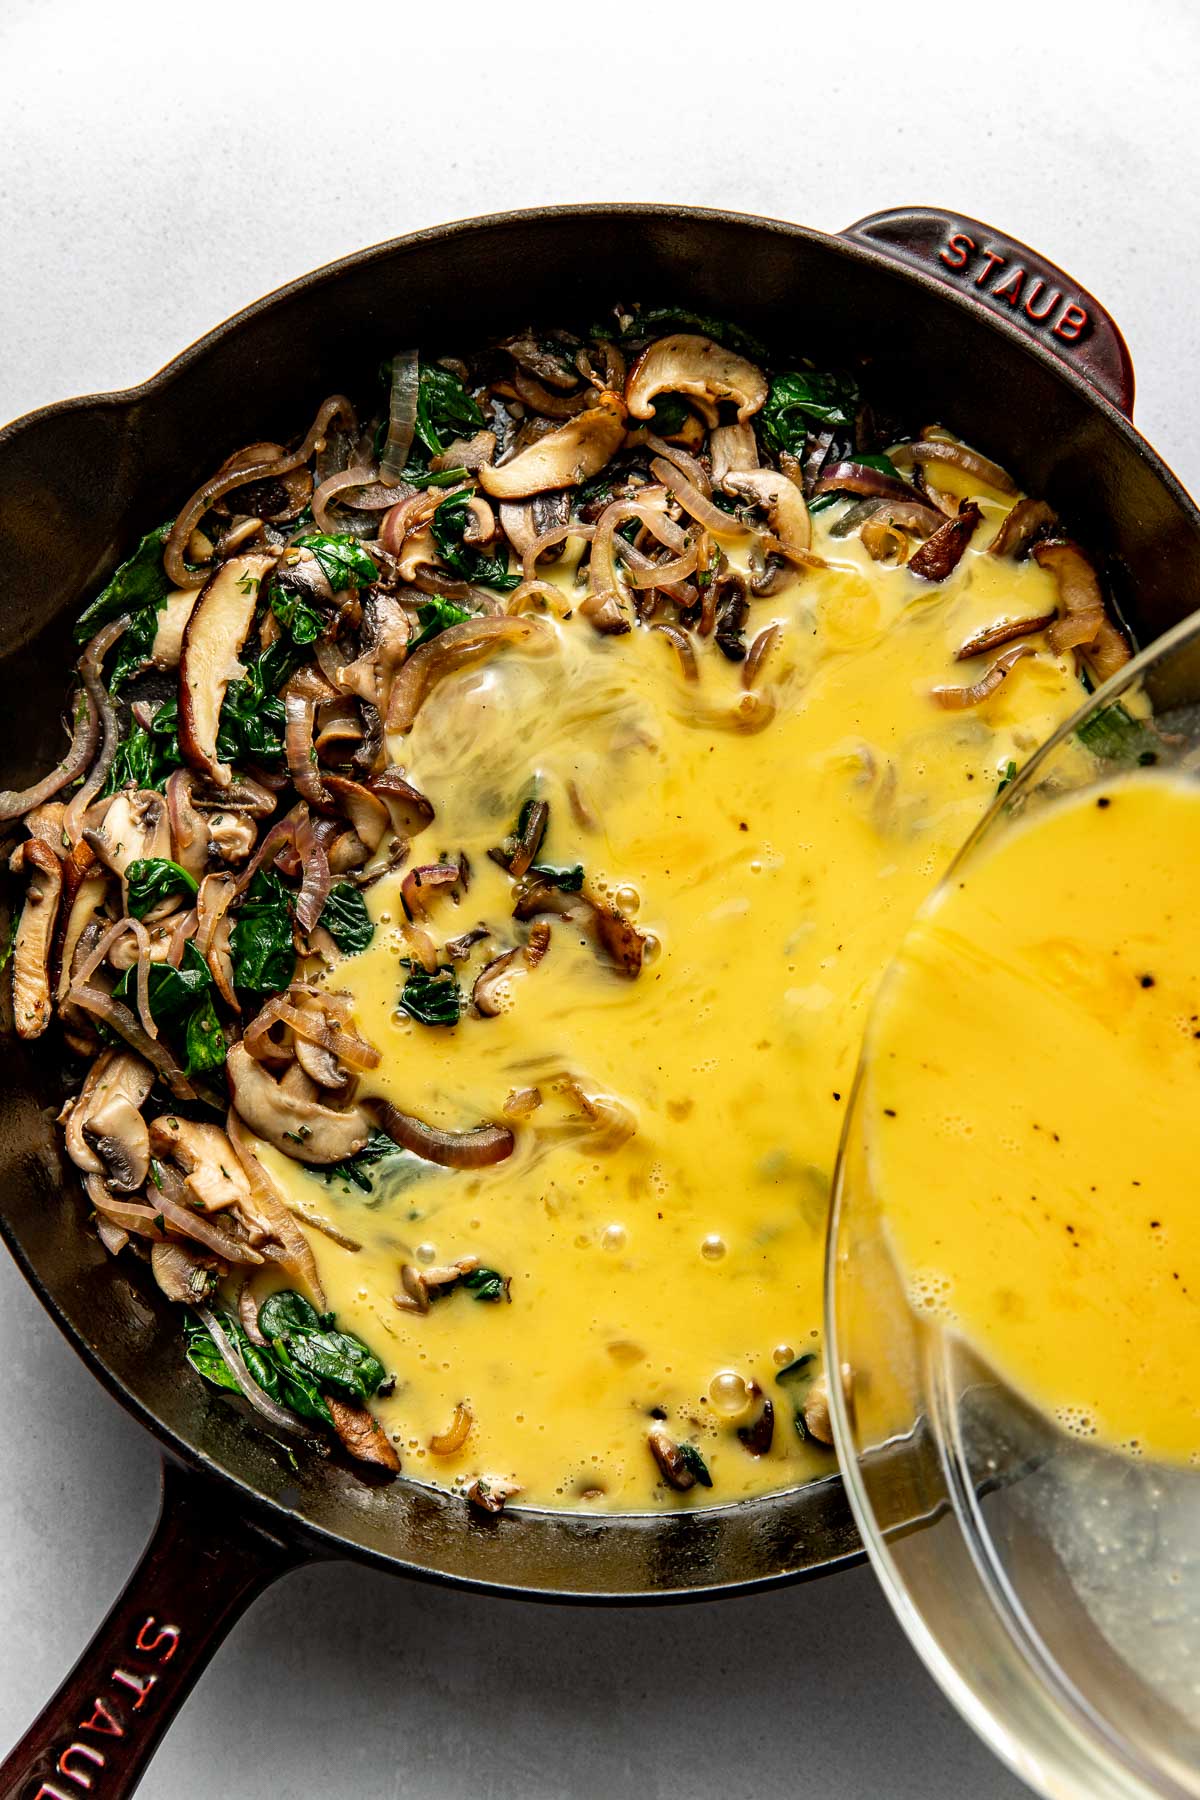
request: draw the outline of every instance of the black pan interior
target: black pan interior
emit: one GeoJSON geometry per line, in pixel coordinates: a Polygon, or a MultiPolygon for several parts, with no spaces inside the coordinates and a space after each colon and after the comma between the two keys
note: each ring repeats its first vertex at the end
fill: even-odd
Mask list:
{"type": "MultiPolygon", "coordinates": [[[[608,207],[516,214],[417,234],[308,277],[211,334],[141,390],[58,405],[0,433],[0,694],[0,780],[21,787],[61,755],[60,716],[72,621],[84,595],[234,447],[253,439],[299,435],[327,391],[367,392],[378,362],[400,344],[474,342],[531,318],[586,320],[616,300],[677,301],[736,318],[773,344],[801,349],[821,362],[869,355],[875,394],[917,422],[938,418],[1012,469],[1027,489],[1044,495],[1103,560],[1142,643],[1200,606],[1200,517],[1164,467],[1117,414],[1049,356],[933,282],[854,246],[791,226],[728,215],[649,207],[608,207]]],[[[0,1226],[45,1301],[107,1384],[181,1456],[231,1476],[252,1500],[326,1545],[436,1577],[565,1598],[681,1597],[793,1578],[854,1558],[859,1542],[837,1477],[770,1499],[694,1514],[601,1520],[516,1511],[493,1522],[412,1483],[373,1488],[337,1465],[302,1457],[298,1470],[253,1426],[182,1371],[177,1313],[135,1266],[111,1263],[84,1225],[83,1195],[59,1153],[52,1121],[63,1091],[54,1034],[32,1049],[0,1030],[0,1226]]]]}

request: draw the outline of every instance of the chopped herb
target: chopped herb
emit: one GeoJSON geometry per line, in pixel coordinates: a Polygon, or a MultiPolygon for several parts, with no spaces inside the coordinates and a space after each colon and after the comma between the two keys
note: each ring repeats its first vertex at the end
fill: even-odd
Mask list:
{"type": "Polygon", "coordinates": [[[511,1279],[490,1268],[481,1266],[462,1276],[459,1285],[471,1292],[477,1301],[495,1303],[510,1298],[511,1279]]]}
{"type": "Polygon", "coordinates": [[[564,867],[538,863],[530,866],[529,875],[564,893],[577,893],[581,891],[584,879],[584,869],[582,864],[564,867]]]}
{"type": "Polygon", "coordinates": [[[1017,766],[1014,760],[1009,760],[1003,772],[1002,778],[997,786],[997,794],[1003,793],[1010,784],[1016,779],[1017,771],[1017,766]]]}
{"type": "Polygon", "coordinates": [[[235,985],[239,991],[251,995],[266,995],[282,991],[290,984],[296,968],[289,892],[275,873],[261,870],[254,877],[237,913],[230,935],[230,945],[235,985]]]}
{"type": "Polygon", "coordinates": [[[194,877],[177,863],[167,858],[134,859],[127,867],[125,873],[128,892],[128,909],[131,916],[140,920],[161,900],[177,894],[191,896],[197,893],[198,885],[194,877]]]}
{"type": "Polygon", "coordinates": [[[678,1445],[680,1459],[699,1485],[711,1489],[713,1485],[712,1478],[702,1454],[695,1445],[687,1441],[681,1441],[678,1445]]]}
{"type": "Polygon", "coordinates": [[[399,1007],[417,1022],[427,1026],[455,1027],[458,1023],[463,1009],[464,999],[452,965],[440,965],[432,975],[419,964],[401,958],[401,965],[409,971],[399,998],[399,1007]]]}
{"type": "Polygon", "coordinates": [[[507,557],[489,556],[476,547],[466,543],[464,537],[471,516],[468,505],[471,495],[465,492],[451,495],[437,506],[430,520],[431,533],[443,562],[466,581],[506,592],[520,585],[521,575],[508,573],[507,557]]]}
{"type": "Polygon", "coordinates": [[[1148,723],[1134,718],[1120,702],[1115,702],[1096,713],[1077,728],[1076,735],[1094,755],[1103,760],[1149,766],[1157,761],[1161,747],[1158,737],[1148,723]]]}
{"type": "Polygon", "coordinates": [[[450,627],[463,622],[475,616],[470,609],[442,596],[434,596],[418,602],[418,617],[421,629],[409,647],[409,654],[450,627]]]}
{"type": "Polygon", "coordinates": [[[137,614],[150,610],[154,616],[170,590],[170,583],[162,566],[163,546],[174,521],[167,521],[145,535],[132,555],[119,565],[105,587],[80,616],[74,628],[75,641],[82,644],[91,639],[103,624],[125,612],[137,614]]]}
{"type": "Polygon", "coordinates": [[[370,944],[374,930],[361,891],[348,881],[334,884],[318,921],[329,931],[339,950],[348,955],[358,954],[370,944]]]}
{"type": "MultiPolygon", "coordinates": [[[[379,570],[372,557],[356,537],[346,533],[330,534],[314,532],[293,539],[294,547],[310,549],[320,564],[334,592],[371,585],[379,579],[379,570]]],[[[279,591],[277,586],[272,598],[272,607],[279,616],[275,595],[279,591]]],[[[297,635],[296,642],[313,640],[301,640],[297,635]]]]}
{"type": "Polygon", "coordinates": [[[857,384],[851,376],[789,370],[778,375],[771,382],[767,399],[759,415],[763,440],[777,454],[784,452],[797,456],[802,454],[806,439],[814,426],[823,430],[853,431],[860,397],[857,384]]]}

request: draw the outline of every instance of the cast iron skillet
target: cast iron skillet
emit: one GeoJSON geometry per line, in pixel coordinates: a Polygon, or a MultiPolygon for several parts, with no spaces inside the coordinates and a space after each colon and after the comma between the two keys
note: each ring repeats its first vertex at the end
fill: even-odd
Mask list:
{"type": "MultiPolygon", "coordinates": [[[[1134,384],[1127,349],[1108,314],[1055,266],[977,222],[930,208],[875,214],[837,238],[774,221],[706,211],[632,205],[546,209],[448,225],[377,247],[303,278],[215,330],[141,388],[47,407],[0,433],[0,564],[7,585],[0,624],[0,780],[21,788],[61,754],[60,712],[72,621],[85,594],[238,443],[299,432],[325,392],[360,388],[396,344],[472,342],[528,319],[583,316],[616,298],[687,302],[826,360],[870,352],[875,390],[914,418],[942,420],[1010,468],[1108,562],[1118,595],[1143,642],[1200,605],[1200,514],[1128,421],[1134,384]]],[[[31,1048],[0,1030],[0,1229],[42,1302],[109,1390],[159,1438],[165,1452],[162,1516],[145,1557],[74,1671],[0,1771],[0,1800],[131,1794],[168,1722],[227,1630],[265,1584],[309,1559],[349,1555],[405,1574],[542,1599],[623,1601],[710,1596],[831,1571],[862,1555],[838,1477],[715,1511],[599,1519],[516,1509],[492,1521],[405,1479],[375,1488],[337,1464],[304,1457],[294,1470],[260,1429],[193,1379],[182,1364],[178,1312],[127,1261],[111,1262],[85,1226],[82,1190],[61,1157],[52,1120],[62,1095],[54,1033],[31,1048]]]]}

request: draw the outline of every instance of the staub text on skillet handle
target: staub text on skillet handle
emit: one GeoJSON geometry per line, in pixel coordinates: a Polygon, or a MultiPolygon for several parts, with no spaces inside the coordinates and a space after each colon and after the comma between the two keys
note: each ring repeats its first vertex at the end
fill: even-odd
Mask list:
{"type": "Polygon", "coordinates": [[[881,251],[958,289],[979,306],[1011,322],[1086,377],[1101,394],[1127,416],[1133,416],[1134,382],[1132,363],[1123,335],[1106,309],[1059,267],[1018,241],[975,219],[939,208],[919,207],[881,211],[859,220],[840,235],[881,251]]]}
{"type": "Polygon", "coordinates": [[[305,1552],[281,1541],[248,1519],[217,1483],[164,1463],[162,1511],[144,1557],[73,1670],[0,1769],[0,1800],[123,1800],[134,1792],[159,1741],[212,1656],[247,1606],[266,1585],[307,1558],[305,1552]]]}

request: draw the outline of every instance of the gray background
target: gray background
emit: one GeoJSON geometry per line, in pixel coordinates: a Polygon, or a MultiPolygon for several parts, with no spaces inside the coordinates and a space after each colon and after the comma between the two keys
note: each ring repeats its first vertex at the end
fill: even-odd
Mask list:
{"type": "MultiPolygon", "coordinates": [[[[940,200],[990,221],[1052,255],[1111,306],[1134,350],[1140,425],[1193,490],[1200,484],[1196,82],[1200,71],[1200,10],[1191,4],[1012,4],[1000,9],[760,1],[754,8],[566,8],[542,4],[259,5],[0,0],[0,419],[70,394],[137,383],[220,318],[287,279],[366,243],[455,216],[547,201],[638,198],[732,206],[834,229],[881,205],[940,200]]],[[[866,1570],[769,1596],[651,1613],[546,1609],[413,1588],[360,1569],[327,1567],[293,1576],[254,1607],[200,1685],[145,1781],[146,1800],[287,1800],[312,1793],[514,1800],[826,1795],[831,1800],[1011,1800],[1023,1791],[970,1735],[923,1674],[866,1570]]],[[[156,1452],[74,1360],[5,1258],[0,1264],[0,1745],[12,1741],[62,1674],[135,1559],[155,1513],[156,1452]]]]}

